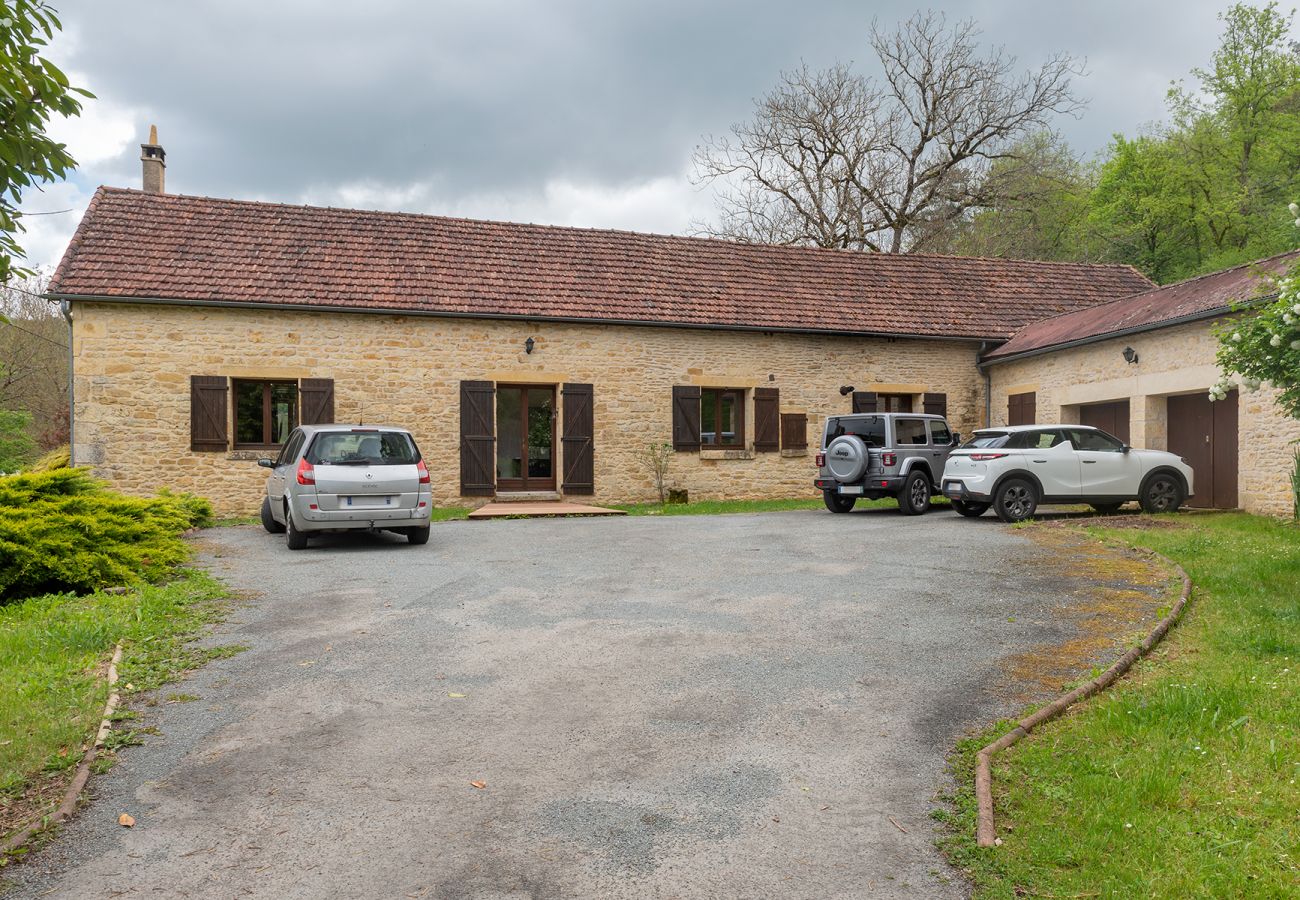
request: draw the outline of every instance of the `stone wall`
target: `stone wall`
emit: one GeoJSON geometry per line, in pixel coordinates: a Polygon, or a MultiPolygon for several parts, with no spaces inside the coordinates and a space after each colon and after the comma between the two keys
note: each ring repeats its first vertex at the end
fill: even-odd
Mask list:
{"type": "MultiPolygon", "coordinates": [[[[1130,442],[1137,447],[1166,450],[1166,398],[1172,395],[1205,392],[1221,375],[1214,361],[1217,342],[1209,322],[1189,323],[990,366],[992,423],[1006,424],[1008,394],[1035,391],[1037,422],[1052,424],[1077,421],[1078,405],[1129,398],[1131,420],[1130,442]],[[1122,352],[1129,346],[1139,355],[1136,363],[1126,363],[1122,352]]],[[[1273,401],[1274,391],[1241,392],[1239,402],[1238,505],[1247,511],[1273,515],[1291,515],[1292,495],[1289,480],[1296,443],[1300,438],[1300,421],[1285,415],[1273,401]]]]}
{"type": "Polygon", "coordinates": [[[842,384],[864,391],[947,394],[949,420],[962,433],[978,426],[984,403],[975,342],[860,338],[647,327],[534,323],[428,317],[78,302],[74,306],[76,459],[127,492],[148,495],[163,487],[209,496],[222,516],[252,514],[260,502],[265,474],[247,452],[190,452],[190,375],[295,379],[334,378],[336,420],[402,425],[412,429],[428,463],[437,505],[473,505],[484,500],[459,497],[459,381],[466,379],[551,384],[574,382],[594,384],[595,502],[654,500],[653,478],[637,456],[648,444],[671,440],[671,387],[680,384],[747,389],[746,438],[753,447],[753,387],[778,387],[781,411],[808,414],[808,453],[745,453],[738,459],[712,459],[721,453],[674,453],[667,481],[698,499],[814,496],[812,459],[826,415],[850,411],[850,399],[839,394],[842,384]],[[533,354],[523,352],[527,337],[536,339],[533,354]]]}

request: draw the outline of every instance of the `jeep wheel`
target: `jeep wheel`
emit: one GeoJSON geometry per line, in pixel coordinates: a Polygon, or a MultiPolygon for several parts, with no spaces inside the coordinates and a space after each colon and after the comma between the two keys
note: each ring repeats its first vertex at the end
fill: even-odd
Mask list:
{"type": "Polygon", "coordinates": [[[1143,510],[1151,514],[1177,511],[1185,500],[1182,486],[1177,477],[1171,474],[1160,472],[1149,477],[1141,488],[1140,503],[1143,510]]]}
{"type": "Polygon", "coordinates": [[[991,504],[987,503],[957,500],[952,500],[952,507],[961,515],[965,517],[975,518],[980,516],[989,509],[991,504]]]}
{"type": "Polygon", "coordinates": [[[260,515],[262,524],[266,532],[273,534],[284,533],[285,526],[273,518],[269,497],[263,499],[260,515]]]}
{"type": "Polygon", "coordinates": [[[842,496],[832,491],[824,491],[823,494],[825,505],[832,513],[849,513],[854,507],[857,498],[851,496],[842,496]]]}
{"type": "Polygon", "coordinates": [[[909,475],[902,490],[898,496],[900,511],[905,515],[921,515],[929,510],[932,490],[928,477],[923,472],[915,471],[909,475]]]}
{"type": "Polygon", "coordinates": [[[1012,478],[1003,483],[996,491],[994,504],[997,515],[1004,522],[1013,523],[1025,520],[1032,516],[1036,510],[1038,501],[1037,492],[1033,484],[1027,480],[1019,478],[1012,478]]]}

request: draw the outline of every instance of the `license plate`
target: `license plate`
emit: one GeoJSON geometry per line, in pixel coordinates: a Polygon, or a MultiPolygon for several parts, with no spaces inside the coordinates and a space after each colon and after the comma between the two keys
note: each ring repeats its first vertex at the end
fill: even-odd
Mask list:
{"type": "Polygon", "coordinates": [[[839,486],[839,494],[859,495],[863,494],[863,486],[839,486]]]}
{"type": "Polygon", "coordinates": [[[364,507],[368,508],[379,507],[386,507],[391,506],[394,498],[390,495],[374,495],[370,496],[362,496],[358,497],[348,496],[343,497],[346,507],[364,507]]]}

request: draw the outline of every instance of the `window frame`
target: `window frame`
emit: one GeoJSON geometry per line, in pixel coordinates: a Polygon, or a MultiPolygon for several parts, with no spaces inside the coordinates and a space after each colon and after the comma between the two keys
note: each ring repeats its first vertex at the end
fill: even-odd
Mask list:
{"type": "Polygon", "coordinates": [[[701,388],[700,403],[700,448],[712,450],[742,450],[747,448],[745,429],[746,420],[745,413],[746,391],[742,388],[707,388],[701,388]],[[736,443],[728,444],[719,442],[723,431],[719,426],[721,422],[722,398],[727,395],[734,395],[734,405],[736,420],[735,427],[736,443]],[[711,396],[714,404],[714,422],[713,441],[705,441],[704,436],[704,409],[711,396]]]}
{"type": "Polygon", "coordinates": [[[294,430],[300,426],[301,408],[299,380],[293,379],[237,378],[233,376],[230,380],[231,416],[231,445],[233,449],[251,449],[258,450],[281,449],[284,444],[268,441],[272,434],[273,420],[271,397],[272,385],[291,385],[294,391],[289,435],[286,438],[285,443],[292,439],[294,430]],[[239,386],[248,384],[254,384],[262,386],[262,442],[241,442],[239,432],[239,386]]]}
{"type": "Polygon", "coordinates": [[[880,413],[911,414],[916,414],[915,405],[915,396],[907,393],[877,393],[877,407],[876,412],[880,413]],[[890,409],[890,401],[899,401],[906,408],[890,409]]]}
{"type": "Polygon", "coordinates": [[[892,422],[894,437],[894,444],[900,447],[930,447],[932,444],[928,421],[918,415],[905,415],[894,418],[892,422]],[[900,434],[900,424],[905,421],[919,424],[921,433],[924,437],[924,441],[920,443],[902,441],[900,434]]]}

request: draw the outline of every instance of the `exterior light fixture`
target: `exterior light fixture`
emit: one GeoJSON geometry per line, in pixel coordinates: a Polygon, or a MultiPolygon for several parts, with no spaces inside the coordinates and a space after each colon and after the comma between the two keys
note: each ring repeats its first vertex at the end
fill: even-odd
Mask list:
{"type": "Polygon", "coordinates": [[[846,396],[850,394],[855,390],[854,386],[850,385],[846,385],[839,388],[839,392],[841,396],[846,396]]]}
{"type": "Polygon", "coordinates": [[[1122,352],[1123,357],[1128,364],[1136,364],[1139,359],[1138,353],[1130,346],[1126,346],[1122,352]]]}
{"type": "Polygon", "coordinates": [[[531,354],[533,351],[535,345],[535,341],[533,337],[528,337],[524,343],[525,349],[526,354],[531,354]]]}

